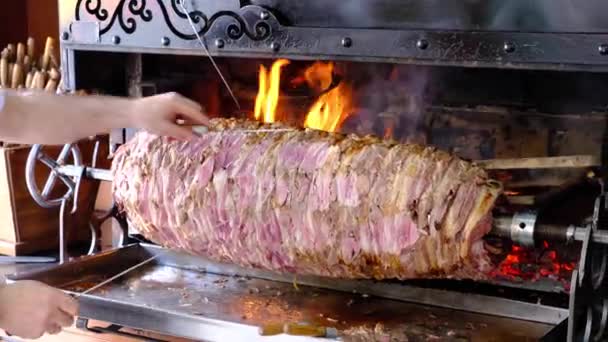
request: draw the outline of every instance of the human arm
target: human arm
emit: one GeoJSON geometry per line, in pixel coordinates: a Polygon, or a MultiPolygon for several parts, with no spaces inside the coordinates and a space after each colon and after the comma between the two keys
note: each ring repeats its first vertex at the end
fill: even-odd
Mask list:
{"type": "Polygon", "coordinates": [[[28,339],[37,339],[46,333],[51,334],[57,334],[64,328],[71,326],[79,309],[77,301],[63,292],[38,282],[32,281],[18,281],[13,283],[0,286],[0,328],[9,334],[28,339]]]}
{"type": "Polygon", "coordinates": [[[199,104],[173,93],[138,99],[131,99],[103,96],[62,96],[41,92],[30,92],[26,93],[0,90],[5,96],[3,109],[0,105],[0,140],[15,143],[55,145],[70,143],[91,136],[108,133],[114,128],[135,128],[144,129],[156,134],[170,136],[181,139],[188,139],[194,134],[192,129],[177,124],[177,119],[184,119],[190,123],[206,125],[208,121],[199,104]]]}

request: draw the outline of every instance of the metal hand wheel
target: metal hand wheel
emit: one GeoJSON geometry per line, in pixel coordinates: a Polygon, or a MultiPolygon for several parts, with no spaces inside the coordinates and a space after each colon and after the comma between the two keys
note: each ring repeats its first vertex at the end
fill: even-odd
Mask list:
{"type": "Polygon", "coordinates": [[[36,203],[42,207],[47,209],[59,207],[64,199],[75,194],[77,181],[76,182],[70,178],[58,173],[58,168],[66,163],[66,160],[71,153],[73,165],[77,166],[82,166],[82,158],[80,150],[77,145],[67,144],[63,147],[57,159],[53,159],[43,152],[43,145],[34,145],[31,149],[26,162],[26,184],[29,192],[36,203]],[[36,165],[38,161],[50,168],[51,172],[41,192],[36,181],[36,165]],[[56,184],[58,179],[68,187],[66,193],[56,198],[50,198],[52,191],[56,184]]]}

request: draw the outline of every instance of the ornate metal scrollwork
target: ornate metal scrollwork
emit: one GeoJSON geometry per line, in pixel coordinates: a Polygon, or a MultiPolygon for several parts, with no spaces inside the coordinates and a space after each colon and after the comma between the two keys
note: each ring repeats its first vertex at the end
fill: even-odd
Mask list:
{"type": "MultiPolygon", "coordinates": [[[[239,39],[245,35],[251,39],[257,41],[264,40],[270,36],[272,29],[269,23],[261,19],[250,23],[244,14],[231,11],[220,11],[209,17],[200,10],[193,10],[186,13],[179,7],[179,0],[156,0],[165,23],[172,33],[183,40],[194,40],[198,37],[189,30],[185,32],[179,29],[174,21],[176,18],[186,20],[189,16],[195,24],[200,25],[199,35],[204,36],[217,23],[221,22],[225,25],[224,29],[227,37],[231,39],[239,39]],[[228,19],[231,23],[224,23],[228,19]]],[[[82,10],[104,23],[100,29],[100,36],[111,30],[117,22],[126,34],[133,34],[137,28],[136,18],[138,17],[145,22],[150,22],[153,18],[153,11],[147,8],[147,0],[120,0],[113,9],[103,7],[102,0],[77,0],[74,18],[78,21],[82,19],[82,10]]]]}
{"type": "Polygon", "coordinates": [[[115,6],[114,11],[111,17],[109,17],[108,9],[102,7],[102,0],[78,0],[76,6],[75,18],[77,21],[81,20],[81,10],[84,1],[86,12],[101,21],[106,21],[110,18],[107,24],[100,29],[100,35],[107,33],[114,25],[117,22],[126,33],[131,34],[135,32],[137,28],[137,23],[134,17],[138,17],[145,22],[149,22],[153,19],[152,11],[146,8],[147,6],[147,0],[122,0],[115,6]]]}
{"type": "MultiPolygon", "coordinates": [[[[230,18],[233,22],[226,26],[226,35],[231,39],[238,39],[245,35],[254,40],[264,40],[271,34],[271,28],[269,24],[263,21],[256,22],[253,26],[253,30],[249,29],[247,24],[243,17],[237,13],[229,11],[219,11],[209,18],[199,10],[195,10],[185,13],[178,6],[180,0],[171,0],[171,7],[174,13],[180,18],[185,19],[189,16],[195,24],[200,24],[200,29],[197,33],[202,36],[208,32],[218,19],[230,18]]],[[[194,40],[198,37],[193,33],[185,33],[176,28],[170,17],[167,7],[162,0],[157,0],[163,14],[165,21],[172,33],[181,38],[187,40],[194,40]]]]}

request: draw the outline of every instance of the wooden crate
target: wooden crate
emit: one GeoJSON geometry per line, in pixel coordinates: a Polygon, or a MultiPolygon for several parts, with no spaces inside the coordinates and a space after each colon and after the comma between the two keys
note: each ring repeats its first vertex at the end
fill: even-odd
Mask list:
{"type": "MultiPolygon", "coordinates": [[[[0,254],[15,256],[16,255],[27,255],[40,252],[58,249],[59,225],[59,208],[45,209],[39,206],[31,197],[26,187],[25,174],[25,167],[28,154],[30,150],[30,146],[0,147],[0,254]]],[[[68,239],[72,245],[78,243],[89,241],[90,233],[88,227],[88,219],[92,213],[97,192],[98,185],[94,182],[87,181],[82,183],[79,202],[79,211],[67,221],[70,228],[68,239]]],[[[49,169],[41,163],[37,163],[36,173],[40,190],[49,174],[49,169]]],[[[92,143],[87,142],[81,148],[84,162],[90,161],[92,152],[92,143]]],[[[44,152],[53,156],[57,156],[62,147],[45,147],[44,152]]],[[[59,181],[54,196],[64,193],[66,188],[59,181]]]]}

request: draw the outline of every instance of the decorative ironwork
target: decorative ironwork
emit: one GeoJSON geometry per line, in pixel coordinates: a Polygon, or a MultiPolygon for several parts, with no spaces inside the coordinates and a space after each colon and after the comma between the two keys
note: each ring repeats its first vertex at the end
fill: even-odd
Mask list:
{"type": "MultiPolygon", "coordinates": [[[[100,29],[100,35],[107,33],[114,25],[117,22],[126,33],[131,34],[135,32],[137,28],[137,23],[134,17],[139,17],[145,22],[149,22],[153,19],[152,11],[146,8],[147,6],[147,0],[120,0],[119,4],[114,8],[114,12],[106,26],[100,29]],[[125,17],[129,15],[132,17],[125,17]]],[[[101,21],[107,21],[109,14],[108,10],[102,7],[102,0],[79,0],[76,5],[75,18],[78,22],[81,18],[81,10],[83,2],[85,2],[85,8],[86,12],[101,21]]]]}
{"type": "MultiPolygon", "coordinates": [[[[199,35],[203,36],[221,19],[228,19],[232,22],[225,25],[225,33],[230,39],[237,40],[245,35],[251,39],[257,41],[263,40],[269,37],[272,30],[270,24],[261,19],[250,25],[241,14],[230,11],[224,11],[218,12],[209,17],[200,10],[193,10],[187,13],[183,12],[179,7],[179,0],[170,0],[170,7],[165,0],[156,0],[166,24],[173,34],[185,40],[197,40],[197,35],[193,33],[180,31],[173,21],[172,15],[185,20],[190,17],[194,23],[200,25],[199,35]]],[[[111,30],[117,22],[126,34],[133,34],[137,28],[136,18],[138,17],[145,22],[150,22],[153,18],[153,12],[147,8],[147,0],[121,0],[115,7],[111,16],[108,9],[103,7],[102,0],[78,0],[76,4],[75,18],[77,21],[81,20],[81,13],[83,9],[98,20],[107,24],[101,27],[99,35],[103,35],[111,30]]]]}

